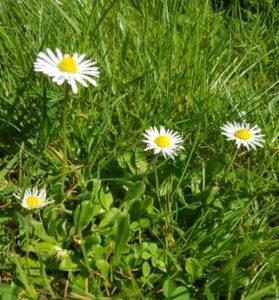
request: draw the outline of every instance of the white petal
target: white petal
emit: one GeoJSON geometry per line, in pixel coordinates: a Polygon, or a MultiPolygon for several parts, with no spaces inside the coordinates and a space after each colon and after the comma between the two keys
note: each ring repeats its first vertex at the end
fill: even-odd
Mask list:
{"type": "Polygon", "coordinates": [[[63,55],[60,50],[61,49],[56,48],[56,52],[59,60],[60,62],[63,58],[63,55]]]}
{"type": "Polygon", "coordinates": [[[47,52],[52,61],[57,65],[59,62],[59,60],[50,49],[46,49],[47,52]]]}
{"type": "Polygon", "coordinates": [[[77,86],[76,81],[72,79],[73,80],[68,80],[68,82],[71,86],[73,93],[76,94],[78,93],[78,89],[77,86]]]}

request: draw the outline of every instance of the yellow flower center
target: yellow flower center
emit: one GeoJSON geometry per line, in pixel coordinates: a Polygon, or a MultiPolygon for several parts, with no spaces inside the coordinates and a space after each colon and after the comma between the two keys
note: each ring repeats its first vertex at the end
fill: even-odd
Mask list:
{"type": "Polygon", "coordinates": [[[66,57],[65,57],[59,62],[58,67],[61,70],[59,71],[70,73],[76,73],[77,71],[77,65],[75,61],[72,57],[68,56],[66,57]]]}
{"type": "Polygon", "coordinates": [[[246,129],[239,129],[241,130],[237,130],[234,134],[234,136],[242,140],[249,140],[252,136],[251,132],[246,129]]]}
{"type": "Polygon", "coordinates": [[[165,136],[160,136],[155,139],[155,143],[156,143],[158,147],[165,148],[169,146],[170,145],[170,141],[169,137],[165,136]]]}
{"type": "Polygon", "coordinates": [[[39,205],[40,202],[38,197],[34,196],[29,196],[26,200],[26,204],[30,210],[31,209],[37,208],[41,205],[39,205]]]}

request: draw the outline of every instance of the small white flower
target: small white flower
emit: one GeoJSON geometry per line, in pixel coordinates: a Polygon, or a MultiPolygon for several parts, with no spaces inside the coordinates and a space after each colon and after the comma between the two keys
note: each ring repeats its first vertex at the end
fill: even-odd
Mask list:
{"type": "Polygon", "coordinates": [[[54,250],[56,251],[56,256],[58,260],[62,260],[66,258],[68,255],[68,251],[58,246],[54,246],[54,250]]]}
{"type": "Polygon", "coordinates": [[[161,152],[162,152],[164,158],[171,157],[172,159],[176,155],[178,150],[183,149],[182,143],[183,141],[181,137],[178,132],[174,132],[171,130],[167,130],[162,126],[160,126],[160,130],[159,131],[156,127],[152,127],[148,129],[147,129],[143,135],[146,139],[144,141],[147,145],[148,146],[144,149],[147,151],[148,150],[154,150],[155,155],[161,152]]]}
{"type": "Polygon", "coordinates": [[[87,82],[97,87],[97,82],[91,77],[98,77],[99,75],[98,67],[94,66],[96,62],[89,60],[84,60],[85,56],[84,54],[80,55],[75,53],[71,56],[67,54],[63,55],[59,49],[56,49],[56,56],[50,49],[46,49],[47,53],[39,52],[36,60],[34,63],[34,71],[41,72],[53,78],[52,80],[59,85],[63,84],[66,80],[71,87],[74,94],[78,93],[77,82],[81,83],[82,85],[86,87],[88,86],[87,82]]]}
{"type": "Polygon", "coordinates": [[[38,190],[36,186],[32,188],[27,188],[24,193],[25,194],[22,194],[22,190],[20,189],[18,194],[14,194],[17,199],[21,200],[21,204],[24,208],[29,210],[42,208],[43,207],[55,201],[50,201],[48,202],[46,198],[46,191],[47,190],[43,189],[38,190]]]}
{"type": "Polygon", "coordinates": [[[229,140],[234,140],[236,143],[238,149],[242,145],[248,149],[252,148],[256,151],[256,146],[261,147],[263,147],[264,140],[263,137],[264,135],[261,134],[261,129],[256,125],[255,124],[252,128],[249,124],[245,123],[237,123],[235,122],[233,123],[228,122],[221,127],[222,131],[222,134],[226,136],[229,140]]]}

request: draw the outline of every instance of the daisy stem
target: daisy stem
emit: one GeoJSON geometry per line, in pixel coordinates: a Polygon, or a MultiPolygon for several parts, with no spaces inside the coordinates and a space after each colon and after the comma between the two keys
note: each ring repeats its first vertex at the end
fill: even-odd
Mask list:
{"type": "Polygon", "coordinates": [[[23,219],[26,221],[25,228],[26,247],[26,254],[25,259],[26,261],[27,271],[29,274],[29,252],[30,248],[29,237],[29,231],[28,224],[31,223],[31,219],[30,215],[28,216],[26,217],[28,218],[23,219]]]}
{"type": "Polygon", "coordinates": [[[44,84],[42,103],[42,145],[44,149],[46,145],[47,144],[48,134],[48,124],[47,107],[47,91],[45,81],[44,84]]]}
{"type": "Polygon", "coordinates": [[[67,169],[67,124],[67,112],[68,108],[69,92],[69,86],[67,83],[65,86],[65,94],[63,102],[62,123],[63,144],[63,163],[62,176],[61,187],[61,191],[62,201],[64,198],[64,192],[65,184],[67,169]]]}
{"type": "Polygon", "coordinates": [[[225,179],[229,173],[236,158],[238,153],[238,149],[237,148],[233,156],[232,157],[232,158],[227,166],[226,170],[225,171],[225,179]]]}
{"type": "MultiPolygon", "coordinates": [[[[156,154],[156,157],[155,155],[149,164],[148,167],[148,173],[152,173],[153,172],[158,168],[157,164],[156,164],[158,160],[158,156],[156,154]]],[[[165,162],[164,160],[163,165],[165,162]]],[[[160,164],[159,166],[161,166],[160,164]]]]}

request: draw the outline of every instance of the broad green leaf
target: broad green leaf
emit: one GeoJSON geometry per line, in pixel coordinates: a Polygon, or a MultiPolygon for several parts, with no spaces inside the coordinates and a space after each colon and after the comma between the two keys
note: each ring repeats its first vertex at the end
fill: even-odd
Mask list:
{"type": "Polygon", "coordinates": [[[31,234],[33,230],[32,227],[32,219],[31,215],[28,215],[24,216],[21,214],[17,212],[16,213],[18,220],[20,229],[27,230],[31,234]]]}
{"type": "Polygon", "coordinates": [[[99,259],[96,263],[97,268],[99,269],[102,275],[106,278],[108,277],[108,274],[111,268],[111,266],[107,261],[103,259],[99,259]]]}
{"type": "Polygon", "coordinates": [[[84,240],[84,245],[86,250],[92,249],[90,248],[95,245],[100,245],[101,241],[101,237],[97,234],[94,233],[90,235],[85,237],[84,240]]]}
{"type": "Polygon", "coordinates": [[[135,155],[135,162],[136,160],[135,164],[137,169],[137,173],[141,174],[147,171],[148,167],[148,163],[146,161],[146,157],[145,153],[141,152],[136,152],[135,155]]]}
{"type": "Polygon", "coordinates": [[[13,219],[10,217],[0,217],[0,224],[4,223],[8,221],[11,221],[13,219]]]}
{"type": "MultiPolygon", "coordinates": [[[[66,240],[69,236],[69,234],[71,230],[67,229],[67,221],[68,220],[60,218],[62,219],[57,220],[56,225],[56,237],[58,241],[62,241],[66,240]]],[[[73,228],[74,227],[70,228],[73,229],[73,228]]]]}
{"type": "Polygon", "coordinates": [[[151,268],[148,262],[146,260],[142,265],[142,273],[145,278],[147,278],[149,275],[151,271],[151,268]]]}
{"type": "Polygon", "coordinates": [[[93,183],[92,196],[93,198],[97,198],[98,193],[101,188],[101,180],[97,179],[93,179],[92,182],[93,183]]]}
{"type": "Polygon", "coordinates": [[[21,289],[13,283],[11,284],[3,284],[3,282],[0,286],[0,298],[4,300],[18,300],[17,295],[20,291],[21,289]]]}
{"type": "Polygon", "coordinates": [[[213,188],[210,192],[207,198],[206,199],[206,205],[209,205],[214,201],[218,194],[218,190],[217,188],[213,188]]]}
{"type": "Polygon", "coordinates": [[[93,249],[95,248],[93,247],[100,245],[101,243],[101,238],[98,234],[94,234],[94,233],[90,235],[85,237],[84,240],[84,248],[88,256],[92,256],[92,255],[96,256],[93,249]]]}
{"type": "Polygon", "coordinates": [[[90,222],[92,221],[93,217],[93,205],[91,201],[82,201],[77,208],[74,213],[74,222],[77,233],[78,232],[82,231],[85,227],[87,227],[90,222]]]}
{"type": "Polygon", "coordinates": [[[151,253],[147,251],[143,251],[141,255],[142,259],[147,260],[152,257],[152,254],[151,253]]]}
{"type": "Polygon", "coordinates": [[[55,248],[56,244],[49,242],[34,242],[34,243],[30,245],[29,251],[34,253],[43,251],[49,255],[54,251],[54,246],[55,248]]]}
{"type": "Polygon", "coordinates": [[[77,271],[79,269],[77,264],[73,262],[69,254],[68,256],[64,257],[66,258],[62,260],[59,266],[59,270],[64,271],[77,271]]]}
{"type": "Polygon", "coordinates": [[[190,296],[189,293],[188,293],[186,288],[182,286],[176,288],[173,294],[172,294],[170,299],[173,300],[190,300],[190,296]]]}
{"type": "Polygon", "coordinates": [[[60,214],[57,210],[51,210],[50,212],[49,210],[47,214],[46,212],[48,211],[43,211],[45,214],[46,219],[48,220],[47,224],[43,224],[46,226],[47,230],[48,233],[52,236],[56,236],[57,232],[57,222],[58,218],[59,220],[62,218],[59,218],[60,214]]]}
{"type": "Polygon", "coordinates": [[[102,214],[101,215],[101,221],[99,225],[99,226],[103,228],[113,224],[118,220],[120,215],[121,215],[121,211],[119,209],[112,207],[114,208],[112,208],[106,212],[102,214]]]}
{"type": "Polygon", "coordinates": [[[105,257],[105,253],[107,253],[107,248],[100,245],[93,245],[91,251],[94,256],[94,258],[96,261],[100,259],[104,259],[102,258],[105,257]]]}
{"type": "Polygon", "coordinates": [[[133,175],[137,174],[136,173],[136,169],[134,155],[132,152],[125,152],[123,155],[123,157],[129,168],[133,175]]]}
{"type": "Polygon", "coordinates": [[[113,260],[113,266],[117,266],[119,262],[119,260],[124,248],[126,245],[129,239],[130,231],[130,227],[129,216],[126,214],[120,218],[120,219],[117,225],[117,232],[115,240],[115,250],[113,260]]]}
{"type": "Polygon", "coordinates": [[[102,188],[100,192],[100,201],[105,209],[105,210],[109,210],[111,205],[113,204],[113,198],[111,193],[108,188],[105,192],[103,188],[102,188]]]}
{"type": "Polygon", "coordinates": [[[188,293],[186,288],[182,286],[178,287],[177,287],[175,283],[172,279],[168,279],[164,282],[163,287],[163,293],[166,298],[168,298],[165,300],[190,300],[190,296],[188,293]]]}
{"type": "Polygon", "coordinates": [[[11,290],[12,291],[4,291],[2,294],[0,289],[0,293],[1,299],[6,300],[17,300],[17,294],[11,290]]]}
{"type": "Polygon", "coordinates": [[[200,264],[199,261],[194,258],[191,258],[191,257],[187,259],[186,266],[186,271],[188,272],[194,282],[196,279],[200,279],[202,275],[202,269],[200,264]]]}
{"type": "Polygon", "coordinates": [[[150,243],[150,245],[148,247],[149,250],[152,255],[155,255],[157,251],[158,247],[156,243],[150,243]]]}
{"type": "Polygon", "coordinates": [[[145,185],[142,181],[138,181],[134,183],[133,182],[129,188],[125,196],[125,201],[129,201],[138,198],[144,193],[145,189],[145,185]]]}
{"type": "Polygon", "coordinates": [[[44,227],[42,223],[33,219],[32,220],[32,226],[34,227],[35,235],[41,239],[42,240],[46,242],[52,243],[56,243],[55,238],[51,236],[49,236],[46,232],[44,227]]]}
{"type": "Polygon", "coordinates": [[[145,218],[141,218],[138,223],[140,224],[138,225],[142,228],[146,228],[150,227],[150,225],[151,223],[149,219],[145,218]]]}
{"type": "Polygon", "coordinates": [[[224,154],[222,153],[220,153],[218,154],[206,162],[206,180],[207,182],[212,181],[213,178],[224,169],[224,167],[226,164],[226,159],[224,154]]]}
{"type": "Polygon", "coordinates": [[[148,207],[150,207],[153,203],[153,198],[149,197],[142,197],[144,198],[139,200],[135,199],[125,203],[129,204],[125,207],[125,208],[129,209],[131,221],[133,221],[137,220],[142,217],[145,213],[148,207]]]}
{"type": "Polygon", "coordinates": [[[102,205],[97,203],[94,203],[93,208],[92,217],[100,215],[103,210],[102,207],[102,205]]]}
{"type": "Polygon", "coordinates": [[[164,296],[168,298],[172,296],[176,288],[176,286],[175,282],[171,279],[168,279],[164,281],[163,286],[163,292],[164,296]]]}

